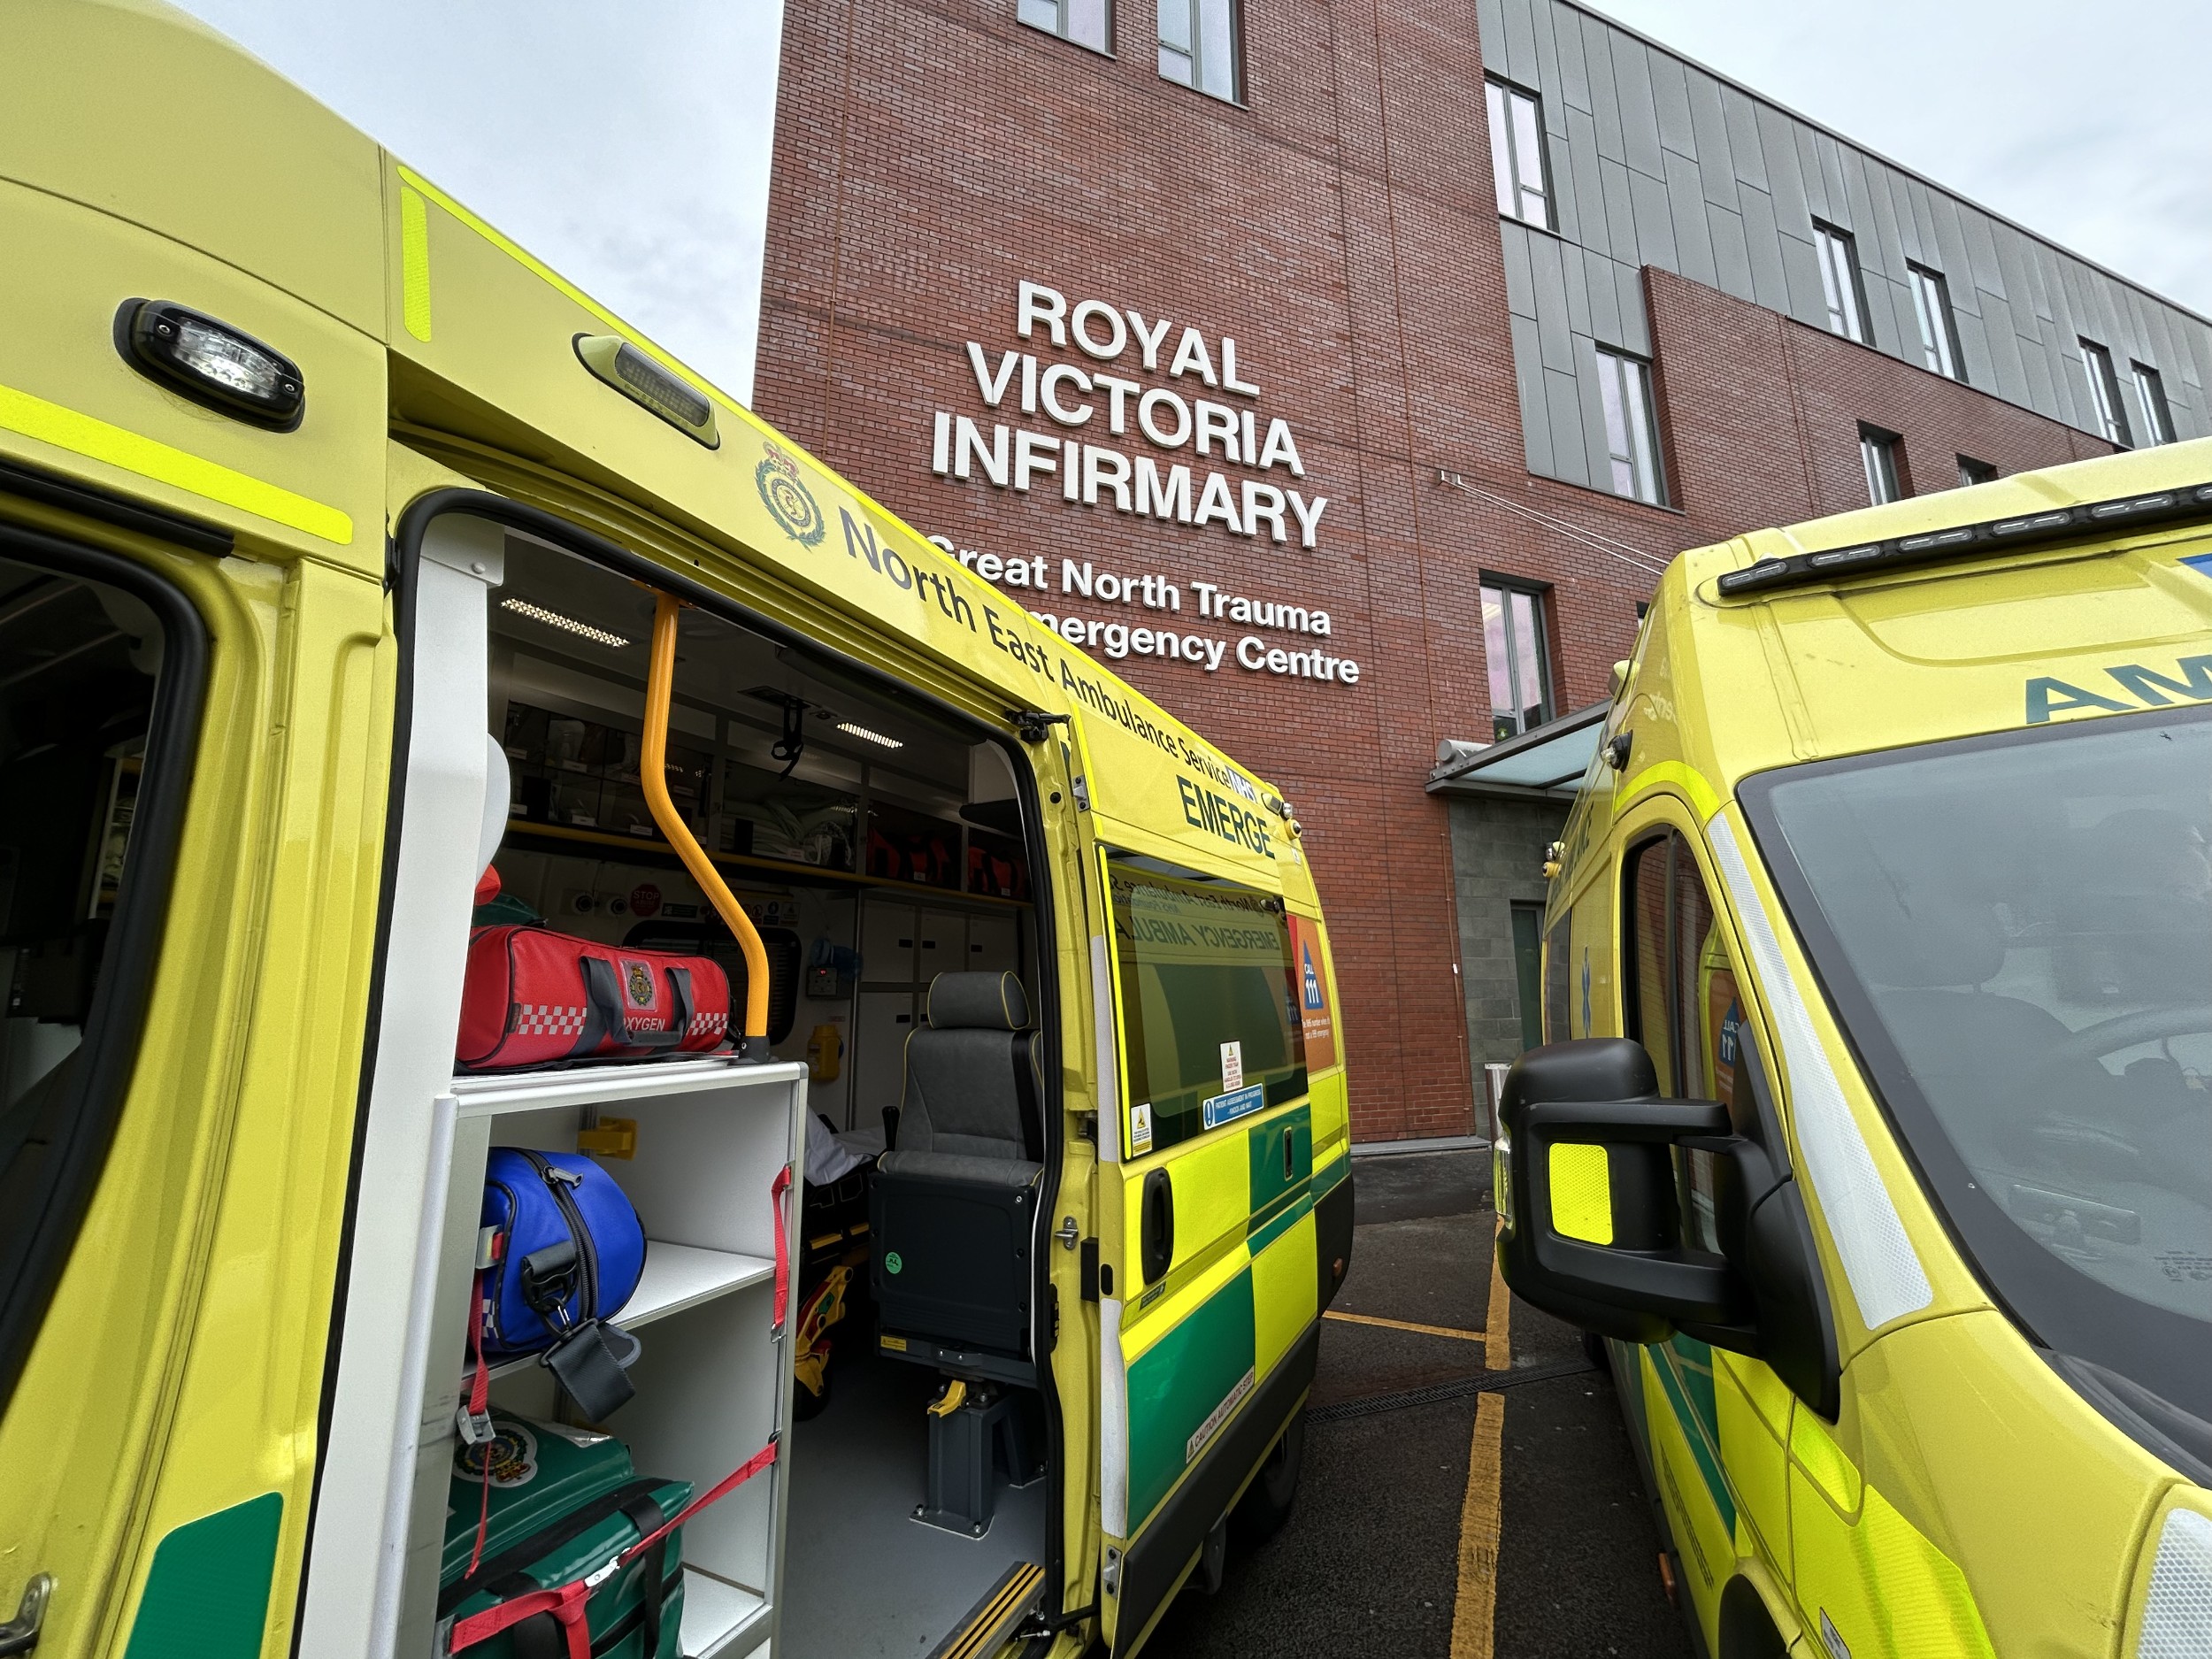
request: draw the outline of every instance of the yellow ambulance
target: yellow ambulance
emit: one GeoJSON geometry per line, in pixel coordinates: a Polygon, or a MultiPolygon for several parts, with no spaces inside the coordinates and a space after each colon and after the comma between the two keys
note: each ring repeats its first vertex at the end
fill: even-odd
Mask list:
{"type": "MultiPolygon", "coordinates": [[[[1291,1507],[1320,1311],[1343,1278],[1352,1237],[1345,1079],[1326,932],[1293,809],[1271,788],[416,173],[222,38],[156,3],[10,5],[0,158],[0,1654],[231,1659],[466,1652],[487,1626],[453,1593],[480,1577],[489,1515],[588,1459],[705,1498],[735,1469],[753,1476],[681,1525],[680,1573],[590,1577],[483,1593],[542,1598],[572,1655],[802,1655],[1136,1652],[1192,1575],[1217,1586],[1230,1530],[1262,1538],[1291,1507]],[[505,1148],[588,1161],[624,1191],[649,1242],[628,1304],[630,1402],[586,1424],[533,1359],[470,1357],[498,1240],[480,1221],[488,1159],[505,1148]],[[456,1071],[472,927],[512,924],[602,949],[710,956],[728,973],[730,1048],[549,1070],[456,1071]],[[602,1628],[618,1591],[644,1611],[602,1628]]],[[[542,1033],[591,1010],[514,1002],[499,1030],[542,1033]]],[[[518,1624],[480,1651],[526,1651],[518,1624]]]]}
{"type": "Polygon", "coordinates": [[[1609,1364],[1657,1506],[1667,1572],[1705,1654],[1835,1659],[2160,1659],[2212,1652],[2212,442],[2103,458],[1747,536],[1680,556],[1661,582],[1554,862],[1544,970],[1544,1045],[1524,1055],[1507,1083],[1495,1165],[1502,1271],[1517,1294],[1584,1327],[1609,1364]]]}

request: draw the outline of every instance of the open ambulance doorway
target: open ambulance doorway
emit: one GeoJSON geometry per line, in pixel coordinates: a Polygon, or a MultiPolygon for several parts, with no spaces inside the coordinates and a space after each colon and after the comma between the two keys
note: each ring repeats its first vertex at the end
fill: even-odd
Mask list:
{"type": "MultiPolygon", "coordinates": [[[[1049,1209],[1060,1150],[1044,1048],[1051,1007],[1034,804],[1026,756],[930,700],[877,681],[805,643],[700,605],[680,613],[666,756],[668,795],[758,932],[770,970],[768,1039],[772,1058],[808,1064],[809,1131],[788,1333],[799,1378],[783,1456],[788,1495],[778,1659],[927,1653],[1012,1573],[1041,1578],[1056,1558],[1057,1409],[1052,1394],[1039,1218],[1049,1209]]],[[[508,821],[475,923],[540,925],[603,944],[710,956],[728,973],[732,1010],[746,1003],[747,966],[738,942],[657,829],[639,776],[656,595],[626,574],[512,533],[489,612],[488,716],[509,773],[508,821]]]]}

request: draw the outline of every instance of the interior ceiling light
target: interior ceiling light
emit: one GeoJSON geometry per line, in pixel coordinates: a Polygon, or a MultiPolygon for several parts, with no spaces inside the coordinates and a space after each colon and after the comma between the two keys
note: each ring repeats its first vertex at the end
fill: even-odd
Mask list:
{"type": "Polygon", "coordinates": [[[892,749],[897,749],[905,747],[902,741],[849,721],[839,721],[836,726],[836,730],[849,735],[892,749]]]}
{"type": "Polygon", "coordinates": [[[502,608],[547,625],[613,649],[626,648],[634,642],[628,638],[567,616],[520,597],[510,595],[502,601],[502,608]]]}

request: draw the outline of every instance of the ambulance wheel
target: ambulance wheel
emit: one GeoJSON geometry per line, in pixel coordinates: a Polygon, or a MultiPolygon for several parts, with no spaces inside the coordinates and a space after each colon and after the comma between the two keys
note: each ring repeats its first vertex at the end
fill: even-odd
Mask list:
{"type": "Polygon", "coordinates": [[[1262,1543],[1278,1532],[1289,1517],[1295,1498],[1302,1462],[1305,1417],[1302,1407],[1271,1450],[1233,1512],[1233,1521],[1240,1542],[1248,1545],[1262,1543]]]}

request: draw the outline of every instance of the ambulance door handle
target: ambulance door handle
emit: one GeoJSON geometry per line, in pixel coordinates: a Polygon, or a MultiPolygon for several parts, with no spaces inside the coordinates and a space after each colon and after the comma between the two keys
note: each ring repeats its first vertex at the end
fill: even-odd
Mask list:
{"type": "Polygon", "coordinates": [[[15,1617],[0,1625],[0,1656],[31,1653],[39,1644],[45,1609],[54,1583],[50,1574],[41,1572],[32,1577],[25,1587],[15,1617]]]}
{"type": "Polygon", "coordinates": [[[1168,1169],[1156,1168],[1147,1174],[1141,1192],[1141,1268],[1147,1286],[1162,1279],[1172,1262],[1174,1250],[1174,1218],[1171,1179],[1168,1169]]]}

